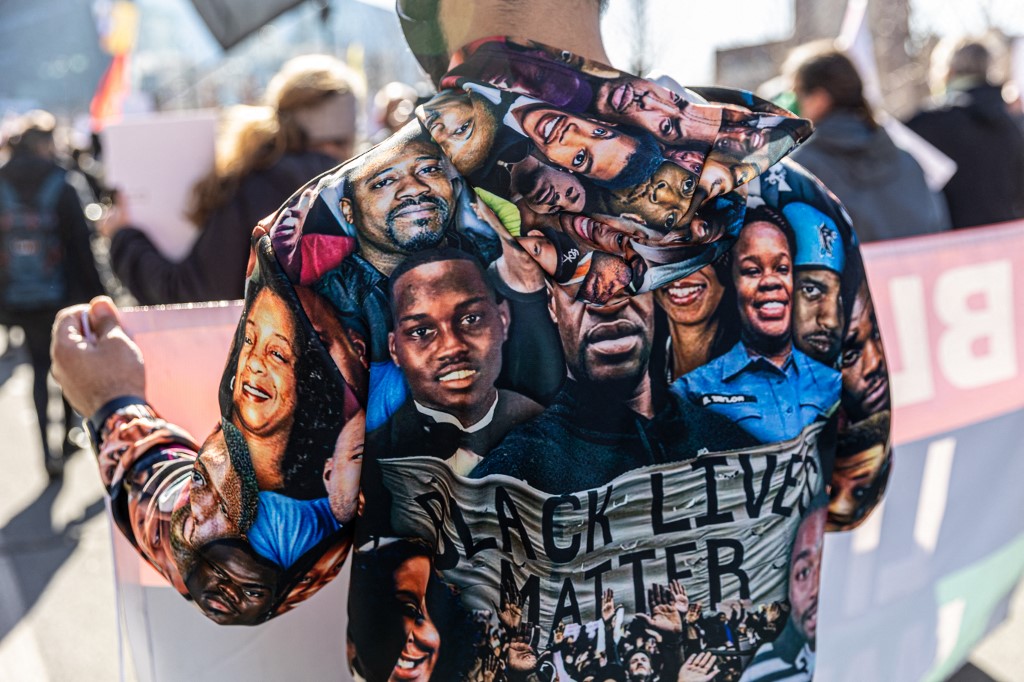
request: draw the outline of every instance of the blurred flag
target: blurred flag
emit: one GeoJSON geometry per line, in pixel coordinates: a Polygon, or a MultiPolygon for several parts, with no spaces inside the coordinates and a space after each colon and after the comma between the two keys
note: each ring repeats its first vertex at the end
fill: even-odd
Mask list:
{"type": "Polygon", "coordinates": [[[120,121],[123,113],[123,104],[130,88],[130,82],[128,72],[129,54],[114,55],[106,71],[102,77],[90,104],[91,129],[97,133],[102,131],[106,125],[120,121]]]}
{"type": "Polygon", "coordinates": [[[876,117],[896,145],[909,153],[922,168],[929,188],[936,192],[941,191],[956,172],[957,167],[955,162],[921,137],[884,111],[878,66],[875,58],[874,45],[867,14],[868,0],[848,0],[845,16],[835,46],[846,53],[856,66],[862,78],[865,96],[876,113],[876,117]]]}
{"type": "Polygon", "coordinates": [[[139,11],[135,3],[128,0],[98,3],[96,16],[101,48],[112,56],[111,62],[101,78],[90,104],[91,129],[95,132],[100,132],[107,124],[120,121],[123,111],[124,101],[130,89],[129,66],[129,56],[135,45],[138,33],[139,11]]]}

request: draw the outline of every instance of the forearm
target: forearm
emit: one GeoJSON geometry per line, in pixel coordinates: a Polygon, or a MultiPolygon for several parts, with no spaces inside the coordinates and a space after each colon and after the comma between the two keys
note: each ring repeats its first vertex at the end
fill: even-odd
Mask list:
{"type": "Polygon", "coordinates": [[[182,262],[173,262],[163,255],[143,232],[133,228],[125,228],[116,234],[111,243],[111,262],[115,273],[139,302],[146,305],[213,300],[227,300],[241,298],[248,247],[246,239],[217,249],[208,236],[201,235],[188,256],[182,262]]]}
{"type": "Polygon", "coordinates": [[[172,512],[190,479],[198,446],[189,434],[165,421],[143,401],[129,396],[107,404],[88,420],[102,483],[110,496],[113,520],[123,534],[153,566],[181,592],[185,594],[184,577],[170,546],[172,534],[171,524],[172,512]]]}

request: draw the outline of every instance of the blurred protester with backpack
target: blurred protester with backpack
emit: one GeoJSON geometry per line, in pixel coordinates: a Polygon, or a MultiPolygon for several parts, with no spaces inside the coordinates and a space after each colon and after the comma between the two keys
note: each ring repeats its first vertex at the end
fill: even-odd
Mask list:
{"type": "Polygon", "coordinates": [[[356,152],[357,120],[363,88],[361,78],[335,57],[327,55],[306,55],[290,59],[268,84],[265,107],[239,106],[228,109],[219,139],[215,167],[195,185],[186,215],[201,231],[189,254],[179,263],[162,254],[143,231],[130,227],[129,207],[115,204],[99,230],[111,238],[111,262],[116,275],[141,304],[162,304],[242,298],[252,230],[259,221],[276,210],[298,186],[352,156],[356,152]]]}
{"type": "Polygon", "coordinates": [[[960,39],[955,41],[944,40],[938,44],[932,54],[932,87],[943,94],[906,123],[910,128],[956,162],[957,171],[943,190],[948,203],[954,229],[1024,218],[1024,133],[1013,118],[1000,86],[989,82],[991,55],[983,41],[975,39],[960,39]]]}
{"type": "Polygon", "coordinates": [[[64,400],[64,439],[61,453],[52,451],[47,437],[49,396],[47,377],[50,367],[49,350],[52,324],[57,311],[68,304],[85,302],[103,293],[90,245],[90,231],[75,189],[67,182],[65,169],[58,164],[54,134],[56,119],[47,112],[33,111],[22,117],[9,141],[10,158],[0,169],[0,323],[22,328],[34,373],[33,394],[47,473],[54,479],[62,474],[64,458],[76,448],[67,435],[76,420],[68,403],[64,400]]]}
{"type": "Polygon", "coordinates": [[[804,166],[834,192],[851,215],[861,241],[866,242],[914,236],[950,229],[949,216],[943,198],[926,185],[923,169],[909,153],[897,147],[877,121],[864,95],[862,79],[852,61],[826,40],[802,46],[793,51],[783,69],[792,82],[800,115],[815,123],[814,134],[790,156],[804,166]]]}

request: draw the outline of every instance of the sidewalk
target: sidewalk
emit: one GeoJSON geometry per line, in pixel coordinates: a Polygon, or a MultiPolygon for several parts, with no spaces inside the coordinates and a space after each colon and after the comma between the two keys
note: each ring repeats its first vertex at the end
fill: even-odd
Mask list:
{"type": "MultiPolygon", "coordinates": [[[[102,491],[92,460],[80,451],[68,463],[63,481],[49,485],[43,468],[31,402],[31,368],[18,362],[23,358],[20,348],[5,352],[0,359],[0,469],[6,473],[0,479],[0,681],[32,682],[51,680],[104,681],[118,679],[116,629],[109,529],[103,511],[102,491]]],[[[0,348],[6,349],[6,334],[0,333],[0,348]]]]}

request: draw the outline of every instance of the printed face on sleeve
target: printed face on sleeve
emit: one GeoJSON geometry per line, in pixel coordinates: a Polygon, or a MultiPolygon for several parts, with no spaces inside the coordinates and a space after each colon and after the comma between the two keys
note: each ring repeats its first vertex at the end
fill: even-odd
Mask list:
{"type": "Polygon", "coordinates": [[[361,248],[370,247],[388,254],[407,254],[440,244],[450,214],[453,197],[452,184],[445,172],[439,148],[430,141],[419,138],[395,140],[394,144],[381,147],[358,166],[346,188],[352,193],[341,200],[341,208],[346,220],[357,227],[361,248]]]}
{"type": "Polygon", "coordinates": [[[709,199],[732,191],[736,184],[729,167],[719,161],[712,158],[706,158],[699,179],[699,185],[709,199]]]}
{"type": "Polygon", "coordinates": [[[437,661],[442,639],[427,609],[427,590],[431,574],[431,566],[429,557],[420,555],[409,558],[394,571],[395,596],[401,607],[405,636],[405,642],[388,682],[400,682],[408,680],[430,680],[437,661]]]}
{"type": "Polygon", "coordinates": [[[184,517],[183,536],[192,547],[198,547],[214,539],[240,535],[239,522],[242,515],[242,481],[232,465],[223,432],[218,430],[208,438],[194,464],[191,477],[189,496],[190,514],[184,517]]]}
{"type": "Polygon", "coordinates": [[[594,106],[599,114],[612,120],[645,129],[655,135],[659,141],[667,145],[677,144],[683,140],[713,138],[718,126],[714,120],[691,120],[686,116],[687,104],[679,95],[643,79],[631,76],[627,76],[607,81],[600,86],[594,106]]]}
{"type": "Polygon", "coordinates": [[[707,265],[693,273],[656,290],[655,299],[673,324],[689,326],[707,323],[714,315],[724,294],[724,285],[720,281],[713,265],[707,265]]]}
{"type": "Polygon", "coordinates": [[[483,97],[476,93],[453,89],[442,92],[423,105],[423,121],[434,140],[440,145],[456,167],[464,174],[472,173],[481,167],[489,154],[499,124],[493,109],[483,97]]]}
{"type": "Polygon", "coordinates": [[[323,476],[325,486],[333,515],[342,524],[349,523],[357,514],[364,447],[365,425],[365,411],[359,411],[345,423],[339,434],[333,455],[326,461],[323,476]]]}
{"type": "MultiPolygon", "coordinates": [[[[608,302],[623,291],[634,279],[633,269],[621,257],[600,252],[594,252],[586,276],[578,297],[583,301],[601,304],[608,302]]],[[[639,268],[647,266],[641,259],[637,259],[639,268]]]]}
{"type": "Polygon", "coordinates": [[[350,547],[350,542],[347,538],[334,545],[318,558],[312,567],[300,577],[298,581],[288,594],[280,610],[282,612],[286,611],[295,605],[304,601],[317,592],[339,575],[342,569],[350,547]]]}
{"type": "Polygon", "coordinates": [[[844,321],[841,293],[840,275],[831,270],[823,268],[808,269],[799,269],[795,274],[795,288],[793,322],[794,341],[799,349],[816,360],[831,365],[838,353],[841,344],[844,321]]]}
{"type": "Polygon", "coordinates": [[[279,577],[279,569],[253,552],[243,540],[229,541],[216,541],[206,545],[197,553],[195,566],[185,582],[189,592],[206,615],[217,623],[244,625],[263,622],[272,607],[279,577]]]}
{"type": "Polygon", "coordinates": [[[868,494],[875,489],[885,458],[885,443],[878,443],[858,453],[845,457],[837,458],[831,482],[829,512],[834,522],[842,527],[857,522],[869,510],[868,503],[875,500],[868,494]]]}
{"type": "Polygon", "coordinates": [[[519,245],[527,251],[537,262],[544,271],[551,275],[556,272],[559,264],[559,253],[556,246],[542,231],[535,229],[529,231],[525,236],[518,239],[519,245]]]}
{"type": "Polygon", "coordinates": [[[761,128],[743,125],[722,125],[714,143],[714,148],[721,151],[730,157],[741,159],[763,148],[767,142],[766,134],[761,128]]]}
{"type": "Polygon", "coordinates": [[[792,551],[789,578],[789,596],[792,609],[790,616],[796,629],[808,642],[813,650],[815,645],[821,563],[827,508],[820,507],[809,514],[800,524],[792,551]]]}
{"type": "Polygon", "coordinates": [[[669,147],[664,152],[665,159],[673,162],[695,174],[699,177],[703,170],[706,153],[700,151],[683,149],[669,147]]]}
{"type": "Polygon", "coordinates": [[[529,208],[537,214],[551,214],[563,211],[577,213],[583,210],[586,197],[585,190],[581,182],[575,175],[553,168],[529,155],[513,166],[511,177],[513,190],[521,195],[529,208]]]}
{"type": "Polygon", "coordinates": [[[872,414],[890,407],[889,387],[887,365],[872,302],[869,297],[866,285],[862,284],[856,296],[852,309],[840,360],[843,382],[843,405],[855,422],[872,414]]]}
{"type": "Polygon", "coordinates": [[[308,288],[296,286],[295,290],[302,306],[319,338],[342,375],[345,381],[353,390],[358,399],[365,405],[368,395],[368,372],[369,366],[366,343],[362,336],[353,330],[345,328],[338,319],[332,305],[323,297],[318,295],[308,288]]]}
{"type": "Polygon", "coordinates": [[[601,251],[620,256],[631,255],[630,240],[650,237],[653,233],[635,220],[608,215],[598,214],[591,216],[579,214],[562,213],[558,217],[559,225],[565,233],[592,246],[601,251]]]}
{"type": "Polygon", "coordinates": [[[663,162],[650,178],[632,187],[613,192],[613,207],[615,213],[633,213],[640,217],[650,226],[662,231],[671,230],[682,226],[688,218],[688,214],[698,182],[698,175],[687,169],[670,161],[663,162]]]}
{"type": "Polygon", "coordinates": [[[621,131],[610,124],[581,117],[544,105],[529,105],[514,111],[524,131],[546,158],[561,168],[598,180],[611,181],[617,178],[626,168],[634,154],[645,152],[636,138],[621,131]]]}
{"type": "Polygon", "coordinates": [[[267,436],[289,431],[293,423],[297,397],[297,383],[295,373],[295,364],[297,357],[295,320],[285,301],[267,287],[257,295],[246,318],[242,346],[237,365],[233,391],[234,413],[244,431],[261,436],[267,436]]]}
{"type": "Polygon", "coordinates": [[[767,221],[757,221],[748,224],[744,227],[733,249],[733,274],[743,330],[756,351],[766,345],[775,347],[781,339],[789,339],[793,280],[790,249],[785,235],[779,227],[767,221]]]}
{"type": "Polygon", "coordinates": [[[464,258],[424,263],[404,272],[393,281],[395,330],[390,336],[392,358],[404,373],[413,397],[424,405],[456,416],[467,427],[480,419],[493,402],[496,391],[494,384],[501,369],[501,347],[506,338],[509,321],[507,304],[497,303],[478,265],[464,258]]]}

